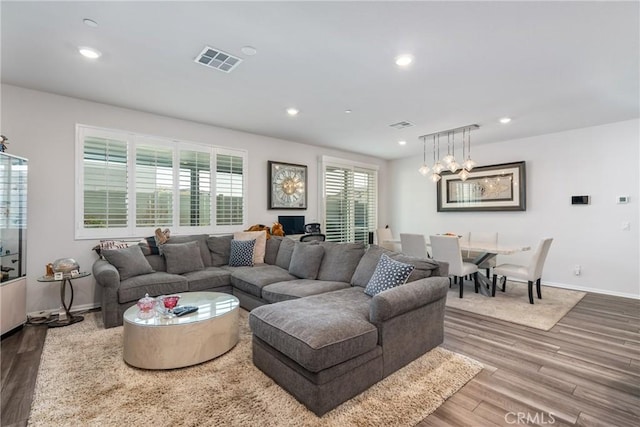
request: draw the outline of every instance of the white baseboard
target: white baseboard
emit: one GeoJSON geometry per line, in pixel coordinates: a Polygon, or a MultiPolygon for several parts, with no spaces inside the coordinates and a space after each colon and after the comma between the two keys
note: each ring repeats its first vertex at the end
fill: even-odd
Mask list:
{"type": "MultiPolygon", "coordinates": [[[[30,318],[46,317],[47,312],[49,316],[57,314],[60,312],[60,308],[53,308],[55,309],[50,309],[31,312],[27,313],[27,316],[30,318]]],[[[74,313],[85,311],[100,307],[100,305],[96,303],[89,303],[91,304],[74,305],[70,308],[72,308],[71,312],[74,313]]]]}
{"type": "MultiPolygon", "coordinates": [[[[541,284],[547,286],[559,288],[586,292],[614,296],[635,299],[640,299],[640,295],[629,294],[620,292],[610,291],[606,291],[597,289],[589,288],[561,283],[544,281],[541,281],[541,284]]],[[[511,279],[510,277],[509,281],[527,283],[526,281],[517,279],[511,279]]]]}

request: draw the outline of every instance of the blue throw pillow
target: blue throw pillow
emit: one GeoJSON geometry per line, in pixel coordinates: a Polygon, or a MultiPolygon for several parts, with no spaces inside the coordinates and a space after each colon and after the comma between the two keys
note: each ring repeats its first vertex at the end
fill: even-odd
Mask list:
{"type": "Polygon", "coordinates": [[[231,240],[229,262],[229,266],[237,267],[240,266],[253,266],[253,259],[254,247],[257,240],[237,240],[233,239],[235,240],[231,240]]]}
{"type": "Polygon", "coordinates": [[[406,282],[409,276],[415,268],[413,265],[403,263],[389,258],[386,254],[382,254],[374,272],[364,291],[368,296],[373,296],[379,293],[397,286],[402,285],[406,282]]]}

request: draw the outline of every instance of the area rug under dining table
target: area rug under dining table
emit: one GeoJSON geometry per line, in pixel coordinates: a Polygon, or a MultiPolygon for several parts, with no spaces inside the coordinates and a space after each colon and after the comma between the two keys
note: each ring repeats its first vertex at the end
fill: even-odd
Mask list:
{"type": "Polygon", "coordinates": [[[459,289],[457,284],[453,284],[448,293],[446,306],[542,330],[548,331],[577,304],[586,294],[585,292],[570,290],[547,286],[541,288],[542,299],[538,299],[534,288],[534,304],[529,304],[528,293],[528,287],[526,283],[510,281],[507,282],[506,293],[497,288],[495,297],[489,297],[474,293],[473,281],[465,281],[465,286],[463,298],[459,298],[459,289]]]}
{"type": "Polygon", "coordinates": [[[247,323],[248,313],[242,309],[240,341],[231,351],[211,361],[187,368],[164,371],[150,371],[129,367],[122,359],[122,327],[104,329],[98,313],[89,313],[81,323],[48,331],[44,347],[28,424],[32,426],[178,425],[185,426],[390,426],[412,426],[427,416],[482,370],[482,365],[474,360],[438,347],[354,398],[319,418],[307,409],[255,367],[251,360],[251,336],[247,323]]]}

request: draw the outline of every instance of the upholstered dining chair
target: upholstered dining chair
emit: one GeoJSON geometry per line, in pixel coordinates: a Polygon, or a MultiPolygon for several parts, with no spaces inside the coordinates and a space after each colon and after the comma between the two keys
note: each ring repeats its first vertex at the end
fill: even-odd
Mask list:
{"type": "Polygon", "coordinates": [[[459,297],[463,298],[464,281],[463,278],[469,275],[473,275],[474,279],[475,291],[477,294],[479,288],[478,275],[478,265],[463,261],[460,246],[459,238],[454,236],[448,236],[432,235],[430,238],[433,260],[447,262],[449,266],[449,275],[456,277],[459,284],[459,297]]]}
{"type": "Polygon", "coordinates": [[[427,250],[425,236],[421,234],[400,233],[401,246],[401,250],[404,254],[415,257],[424,259],[429,257],[427,250]]]}
{"type": "Polygon", "coordinates": [[[539,244],[528,265],[524,266],[511,264],[503,264],[495,266],[493,270],[492,292],[492,296],[495,296],[496,288],[497,276],[500,275],[504,276],[504,282],[501,290],[505,293],[507,277],[525,280],[528,282],[528,292],[530,304],[534,304],[533,293],[533,284],[535,281],[538,299],[541,299],[541,277],[545,261],[553,238],[543,238],[539,244]]]}
{"type": "MultiPolygon", "coordinates": [[[[483,245],[481,246],[491,245],[496,246],[498,243],[498,232],[470,232],[465,235],[469,245],[473,245],[475,243],[483,245]]],[[[496,257],[494,256],[486,260],[478,265],[478,268],[486,270],[486,277],[490,279],[491,268],[496,266],[496,257]]],[[[474,261],[480,256],[484,254],[484,252],[467,250],[463,252],[463,261],[468,262],[475,263],[474,261]]]]}
{"type": "Polygon", "coordinates": [[[401,252],[401,248],[399,243],[393,242],[391,241],[394,240],[393,235],[391,229],[387,227],[388,228],[378,228],[376,231],[376,239],[378,245],[386,249],[397,252],[401,252]]]}

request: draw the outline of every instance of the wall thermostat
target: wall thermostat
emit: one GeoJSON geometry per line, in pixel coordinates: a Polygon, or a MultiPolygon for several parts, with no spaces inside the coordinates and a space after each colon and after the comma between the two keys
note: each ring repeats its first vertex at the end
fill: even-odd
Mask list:
{"type": "Polygon", "coordinates": [[[617,203],[620,204],[624,204],[629,203],[629,196],[625,196],[627,195],[623,196],[618,196],[617,199],[617,203]]]}
{"type": "Polygon", "coordinates": [[[586,195],[582,196],[572,196],[571,199],[571,204],[574,205],[586,205],[590,204],[590,196],[586,195]]]}

